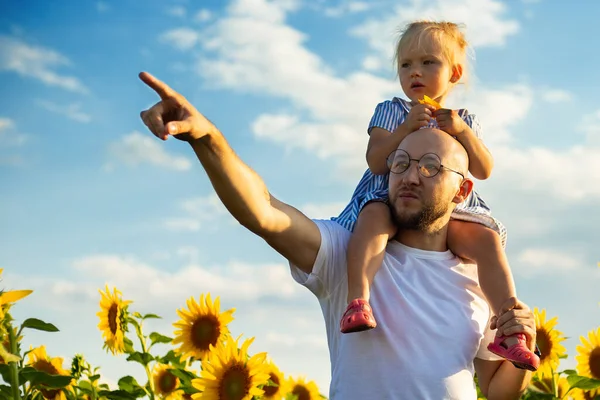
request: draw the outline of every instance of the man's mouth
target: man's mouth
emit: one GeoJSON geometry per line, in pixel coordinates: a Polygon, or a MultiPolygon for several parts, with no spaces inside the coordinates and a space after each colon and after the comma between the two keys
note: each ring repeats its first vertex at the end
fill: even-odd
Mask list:
{"type": "Polygon", "coordinates": [[[409,198],[418,199],[418,196],[413,192],[400,192],[398,196],[398,197],[406,199],[409,198]]]}

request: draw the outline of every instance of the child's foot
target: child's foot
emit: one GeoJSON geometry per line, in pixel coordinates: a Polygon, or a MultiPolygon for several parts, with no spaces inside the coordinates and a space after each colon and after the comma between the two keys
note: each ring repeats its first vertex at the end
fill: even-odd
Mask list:
{"type": "Polygon", "coordinates": [[[349,303],[340,323],[340,331],[343,333],[359,332],[375,328],[377,324],[373,315],[372,310],[368,302],[363,299],[354,299],[349,303]]]}
{"type": "Polygon", "coordinates": [[[497,355],[506,359],[507,360],[512,362],[517,368],[535,371],[539,368],[540,361],[539,357],[527,347],[525,334],[519,334],[513,335],[509,338],[516,338],[519,343],[510,346],[505,343],[508,336],[496,336],[493,343],[488,344],[488,350],[497,355]]]}

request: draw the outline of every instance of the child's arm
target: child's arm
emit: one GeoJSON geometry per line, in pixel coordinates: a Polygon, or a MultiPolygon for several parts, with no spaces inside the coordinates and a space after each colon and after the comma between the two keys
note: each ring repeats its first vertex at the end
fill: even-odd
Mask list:
{"type": "Polygon", "coordinates": [[[493,167],[493,157],[483,142],[474,132],[472,128],[459,116],[457,110],[443,109],[439,109],[434,113],[439,127],[444,131],[456,137],[463,146],[467,152],[469,157],[469,172],[477,179],[484,180],[490,177],[493,167]]]}
{"type": "Polygon", "coordinates": [[[380,175],[388,173],[387,158],[392,152],[396,150],[403,139],[411,133],[422,127],[427,125],[432,116],[434,109],[433,107],[425,104],[420,104],[411,108],[404,122],[391,132],[385,129],[376,126],[371,129],[369,141],[366,156],[369,168],[373,174],[380,175]]]}

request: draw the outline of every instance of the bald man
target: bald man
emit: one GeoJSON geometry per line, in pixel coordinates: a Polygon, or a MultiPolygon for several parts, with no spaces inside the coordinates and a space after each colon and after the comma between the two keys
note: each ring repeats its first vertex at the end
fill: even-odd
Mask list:
{"type": "Polygon", "coordinates": [[[462,146],[450,136],[438,130],[424,129],[408,136],[390,157],[389,203],[399,232],[388,244],[382,267],[376,276],[371,291],[371,303],[378,311],[378,328],[350,335],[342,335],[337,326],[346,306],[347,291],[346,252],[350,232],[333,221],[311,220],[295,208],[272,197],[260,177],[238,158],[220,131],[182,96],[149,74],[143,72],[139,77],[161,97],[161,101],[140,115],[153,134],[164,141],[171,136],[189,143],[207,173],[216,192],[231,214],[245,227],[259,236],[289,261],[293,278],[314,293],[321,306],[326,326],[331,365],[330,398],[334,400],[397,399],[477,399],[473,379],[476,372],[482,390],[488,399],[518,399],[529,383],[531,374],[497,358],[486,349],[493,336],[492,327],[497,327],[499,334],[525,333],[531,347],[535,341],[535,323],[531,311],[522,303],[506,305],[509,311],[494,319],[479,287],[476,265],[464,263],[448,250],[446,237],[451,213],[471,192],[473,182],[467,178],[468,158],[462,146]]]}

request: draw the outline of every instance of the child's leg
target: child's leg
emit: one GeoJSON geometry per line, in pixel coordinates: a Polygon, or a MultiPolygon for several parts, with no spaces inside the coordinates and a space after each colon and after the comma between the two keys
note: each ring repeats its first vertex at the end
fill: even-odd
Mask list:
{"type": "Polygon", "coordinates": [[[474,261],[477,265],[480,285],[495,315],[499,315],[503,304],[511,297],[516,297],[516,292],[509,264],[502,245],[500,236],[491,229],[477,223],[454,220],[449,222],[448,241],[448,246],[453,253],[460,257],[474,261]]]}
{"type": "MultiPolygon", "coordinates": [[[[491,229],[477,223],[454,220],[449,222],[448,239],[448,246],[453,253],[462,258],[471,260],[477,264],[479,283],[495,316],[499,316],[504,303],[512,297],[516,298],[516,291],[510,267],[499,235],[491,229]]],[[[537,363],[534,359],[538,357],[524,346],[518,335],[508,337],[502,341],[502,346],[508,350],[517,344],[519,354],[514,357],[520,365],[525,365],[528,369],[537,363]]],[[[539,365],[539,357],[537,361],[539,365]]]]}
{"type": "MultiPolygon", "coordinates": [[[[383,260],[387,243],[396,233],[396,228],[393,222],[388,205],[382,202],[371,202],[364,206],[360,213],[350,240],[347,253],[348,272],[348,304],[357,299],[361,302],[368,303],[370,296],[370,287],[377,272],[383,260]]],[[[364,330],[376,327],[375,319],[364,324],[352,317],[353,313],[361,313],[364,306],[351,308],[354,304],[350,304],[341,322],[341,329],[344,333],[364,330]]]]}

